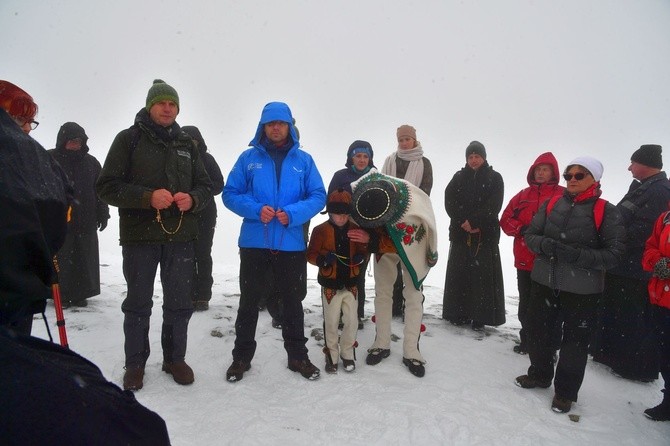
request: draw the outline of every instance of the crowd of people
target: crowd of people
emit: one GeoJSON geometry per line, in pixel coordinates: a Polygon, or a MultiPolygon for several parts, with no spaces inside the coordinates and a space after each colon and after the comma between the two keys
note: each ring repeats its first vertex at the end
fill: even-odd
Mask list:
{"type": "MultiPolygon", "coordinates": [[[[259,308],[274,308],[273,325],[282,330],[288,369],[311,381],[320,378],[320,370],[309,358],[302,303],[307,294],[307,263],[317,266],[323,308],[325,372],[337,374],[340,361],[345,372],[356,371],[357,333],[365,321],[365,270],[373,265],[375,341],[367,350],[366,365],[375,366],[391,355],[391,320],[400,315],[403,322],[402,362],[415,377],[425,377],[427,363],[420,350],[425,278],[438,261],[437,230],[430,195],[435,174],[412,125],[401,125],[396,130],[397,148],[377,171],[372,144],[356,139],[347,149],[345,167],[335,173],[326,189],[314,158],[302,147],[291,109],[283,102],[266,103],[248,148],[241,153],[225,180],[198,127],[177,124],[180,101],[176,89],[159,79],[153,83],[131,126],[117,133],[102,166],[89,152],[85,128],[71,121],[61,125],[54,149],[46,151],[27,134],[37,126],[35,101],[25,91],[6,81],[0,81],[0,137],[3,148],[0,191],[12,213],[2,212],[0,230],[0,324],[22,335],[30,335],[34,313],[42,313],[56,283],[62,288],[62,306],[87,306],[87,298],[101,293],[97,232],[106,229],[110,205],[118,208],[120,241],[127,292],[122,304],[125,360],[124,390],[141,390],[149,351],[149,330],[154,282],[159,267],[163,288],[162,369],[181,385],[193,384],[196,375],[186,361],[188,326],[193,311],[207,311],[212,297],[212,246],[217,216],[215,196],[221,193],[224,206],[242,218],[238,241],[240,291],[231,364],[224,375],[229,382],[238,382],[250,368],[255,354],[259,308]],[[329,220],[309,230],[310,220],[325,208],[329,220]]],[[[444,206],[450,220],[448,257],[441,318],[477,331],[506,323],[505,298],[499,242],[501,231],[512,237],[519,299],[520,338],[513,351],[529,356],[530,367],[513,382],[524,389],[555,387],[551,407],[555,412],[569,412],[582,384],[589,354],[623,378],[650,382],[661,374],[666,383],[661,404],[644,412],[653,420],[670,420],[670,249],[668,242],[670,183],[663,170],[661,145],[643,145],[631,155],[632,185],[617,206],[600,198],[603,163],[587,155],[573,159],[562,172],[553,153],[541,153],[528,168],[527,187],[515,194],[503,210],[504,178],[488,163],[485,145],[474,140],[465,148],[465,165],[455,173],[445,189],[444,206]]]]}

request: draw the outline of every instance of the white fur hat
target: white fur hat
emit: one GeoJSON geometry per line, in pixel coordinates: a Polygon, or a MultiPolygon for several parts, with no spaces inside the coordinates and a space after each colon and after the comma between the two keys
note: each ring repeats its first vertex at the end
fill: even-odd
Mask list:
{"type": "Polygon", "coordinates": [[[569,162],[566,171],[570,166],[577,165],[581,166],[587,169],[592,175],[595,181],[599,181],[602,177],[604,170],[602,163],[596,159],[592,157],[586,156],[581,156],[583,157],[578,157],[569,162]]]}

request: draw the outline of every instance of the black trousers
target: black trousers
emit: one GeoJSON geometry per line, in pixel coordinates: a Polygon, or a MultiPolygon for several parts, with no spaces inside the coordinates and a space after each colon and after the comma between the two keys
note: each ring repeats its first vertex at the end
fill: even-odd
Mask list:
{"type": "MultiPolygon", "coordinates": [[[[532,279],[531,278],[531,271],[517,269],[517,282],[519,295],[518,318],[521,324],[521,328],[519,333],[520,339],[521,350],[528,351],[528,338],[527,331],[524,327],[527,325],[528,315],[528,308],[530,300],[532,279]]],[[[559,316],[556,321],[555,325],[551,334],[551,341],[554,351],[559,350],[562,336],[562,321],[559,316]]]]}
{"type": "Polygon", "coordinates": [[[192,296],[194,251],[193,242],[174,242],[165,244],[127,245],[122,247],[123,261],[123,271],[128,287],[127,295],[122,304],[124,315],[124,324],[126,367],[144,366],[150,354],[149,338],[148,334],[153,302],[154,282],[158,266],[160,265],[160,275],[163,291],[163,319],[161,339],[164,361],[171,362],[183,361],[186,353],[188,324],[193,311],[192,296]]]}
{"type": "Polygon", "coordinates": [[[584,376],[588,355],[589,342],[600,294],[581,295],[552,289],[533,281],[531,287],[531,296],[528,308],[527,320],[529,356],[531,363],[527,375],[549,381],[554,377],[554,390],[559,396],[576,401],[584,376]],[[552,330],[559,318],[563,320],[559,360],[556,366],[555,376],[552,361],[555,349],[552,345],[552,330]]]}
{"type": "Polygon", "coordinates": [[[670,398],[670,309],[663,307],[652,305],[655,325],[654,323],[656,338],[658,344],[660,364],[660,371],[665,383],[664,387],[666,398],[670,398]]]}
{"type": "Polygon", "coordinates": [[[193,297],[193,301],[210,301],[212,296],[212,291],[213,279],[212,275],[213,263],[211,253],[216,222],[216,215],[204,217],[200,217],[198,224],[199,229],[198,238],[194,243],[195,255],[195,283],[193,297]]]}
{"type": "Polygon", "coordinates": [[[289,359],[303,360],[308,358],[307,339],[304,335],[304,316],[302,304],[307,292],[306,278],[307,270],[305,252],[271,251],[267,249],[240,248],[240,297],[237,318],[235,324],[236,336],[232,359],[251,362],[257,346],[255,338],[259,310],[258,305],[261,296],[265,296],[269,299],[278,299],[282,306],[282,332],[285,348],[289,359]],[[273,277],[270,282],[262,280],[268,273],[273,277]],[[273,287],[272,291],[268,293],[267,286],[273,287]]]}

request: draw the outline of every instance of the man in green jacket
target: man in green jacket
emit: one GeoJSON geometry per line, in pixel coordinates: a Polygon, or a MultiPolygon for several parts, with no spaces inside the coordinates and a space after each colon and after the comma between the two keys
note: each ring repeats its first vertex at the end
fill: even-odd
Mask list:
{"type": "Polygon", "coordinates": [[[111,146],[96,186],[97,193],[104,202],[119,208],[120,226],[120,241],[123,257],[123,271],[127,284],[127,295],[121,306],[124,313],[125,359],[124,390],[139,390],[143,387],[144,368],[150,352],[148,336],[151,312],[154,281],[158,265],[160,265],[163,291],[163,320],[161,340],[163,351],[162,370],[170,374],[177,383],[185,385],[194,382],[193,370],[185,362],[188,324],[194,308],[191,301],[194,269],[194,242],[198,234],[196,213],[205,208],[212,196],[211,183],[194,143],[175,121],[179,110],[179,98],[175,89],[161,80],[155,80],[147,95],[146,106],[137,113],[134,125],[118,134],[111,146]]]}

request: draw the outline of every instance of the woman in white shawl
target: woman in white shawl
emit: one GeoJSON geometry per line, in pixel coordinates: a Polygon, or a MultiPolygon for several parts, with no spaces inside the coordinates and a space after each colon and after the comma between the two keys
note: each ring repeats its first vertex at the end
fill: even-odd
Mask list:
{"type": "MultiPolygon", "coordinates": [[[[421,189],[429,196],[433,185],[433,175],[432,166],[428,158],[424,157],[422,147],[416,136],[416,130],[413,126],[405,124],[400,126],[397,130],[397,137],[398,145],[397,150],[385,159],[381,172],[384,174],[405,180],[421,189]]],[[[402,293],[403,287],[403,281],[399,264],[398,269],[397,279],[394,285],[393,298],[393,316],[402,316],[404,312],[404,301],[402,293]]]]}

